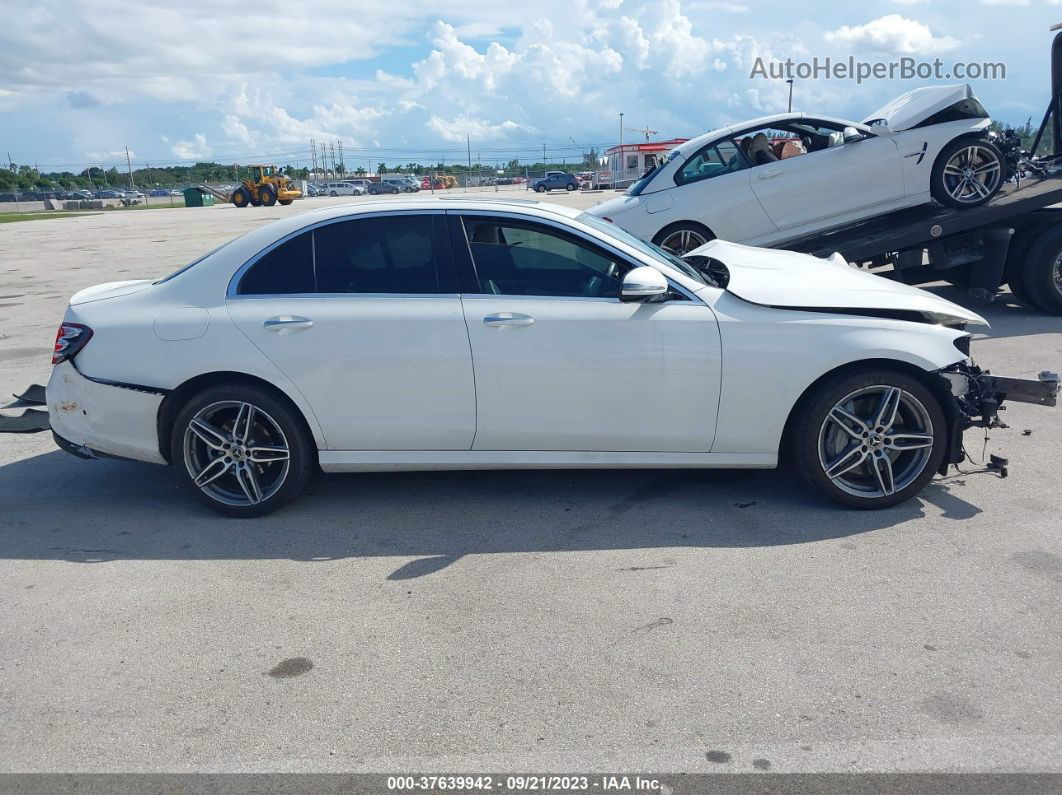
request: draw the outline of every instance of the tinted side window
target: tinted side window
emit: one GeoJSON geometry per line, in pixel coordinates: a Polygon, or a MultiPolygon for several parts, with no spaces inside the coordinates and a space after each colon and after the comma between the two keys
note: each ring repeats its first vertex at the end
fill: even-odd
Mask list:
{"type": "Polygon", "coordinates": [[[310,293],[314,292],[312,234],[308,232],[299,235],[281,244],[260,258],[243,276],[236,292],[242,295],[273,295],[310,293]]]}
{"type": "Polygon", "coordinates": [[[681,184],[693,182],[742,170],[749,167],[749,163],[743,154],[731,140],[724,140],[715,145],[704,148],[688,160],[676,175],[676,183],[681,184]]]}
{"type": "Polygon", "coordinates": [[[583,297],[619,297],[623,276],[630,266],[624,262],[571,237],[542,226],[500,220],[467,217],[465,221],[466,233],[482,292],[489,294],[583,297]]]}
{"type": "Polygon", "coordinates": [[[317,291],[323,293],[378,293],[435,294],[447,291],[440,282],[435,259],[433,220],[431,215],[404,216],[360,219],[325,225],[314,230],[314,238],[317,291]]]}

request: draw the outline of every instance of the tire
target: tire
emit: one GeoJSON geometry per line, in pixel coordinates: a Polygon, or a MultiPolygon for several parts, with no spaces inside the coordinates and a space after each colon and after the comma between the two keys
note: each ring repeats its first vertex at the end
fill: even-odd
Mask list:
{"type": "Polygon", "coordinates": [[[656,245],[667,250],[677,256],[682,256],[716,237],[708,228],[695,222],[685,221],[669,225],[660,230],[651,241],[656,245]]]}
{"type": "Polygon", "coordinates": [[[282,200],[278,200],[279,204],[286,206],[292,204],[294,200],[292,199],[280,199],[282,200]]]}
{"type": "Polygon", "coordinates": [[[333,190],[328,194],[332,197],[337,197],[338,195],[336,191],[334,190],[333,190]]]}
{"type": "Polygon", "coordinates": [[[803,478],[826,497],[844,506],[859,509],[875,509],[891,507],[914,497],[925,487],[939,467],[947,447],[946,420],[938,398],[916,377],[888,366],[874,366],[861,370],[845,372],[825,380],[798,405],[792,440],[794,458],[803,478]],[[900,398],[893,423],[874,424],[887,394],[900,398]],[[839,406],[859,423],[835,411],[839,406]]]}
{"type": "Polygon", "coordinates": [[[295,498],[304,488],[316,466],[316,451],[312,438],[295,410],[263,388],[249,384],[233,383],[208,388],[188,401],[178,413],[171,435],[171,456],[180,485],[205,505],[226,516],[241,518],[260,516],[271,512],[295,498]],[[242,428],[248,415],[251,419],[250,437],[263,460],[254,461],[248,445],[234,445],[233,429],[242,428]]]}
{"type": "Polygon", "coordinates": [[[1018,231],[1013,238],[1009,247],[1004,270],[1004,278],[1014,298],[1023,306],[1029,309],[1038,310],[1043,310],[1031,296],[1025,283],[1027,274],[1025,266],[1030,248],[1045,227],[1044,222],[1028,226],[1018,231]]]}
{"type": "Polygon", "coordinates": [[[546,189],[543,185],[539,185],[534,188],[535,192],[540,193],[546,193],[546,189]]]}
{"type": "Polygon", "coordinates": [[[263,206],[274,206],[277,201],[277,196],[275,190],[268,186],[262,186],[259,190],[259,200],[263,206]]]}
{"type": "Polygon", "coordinates": [[[1023,264],[1024,287],[1034,302],[1045,311],[1052,314],[1062,314],[1062,225],[1054,224],[1040,230],[1031,244],[1023,264]]]}
{"type": "Polygon", "coordinates": [[[566,190],[570,192],[576,190],[577,186],[569,182],[566,186],[566,190]]]}
{"type": "Polygon", "coordinates": [[[1004,168],[1002,153],[991,143],[983,139],[966,137],[958,139],[944,147],[933,166],[930,179],[931,194],[937,201],[946,206],[958,208],[967,208],[979,206],[990,200],[1002,188],[1004,168]]]}
{"type": "Polygon", "coordinates": [[[245,207],[249,205],[251,201],[251,197],[249,191],[244,187],[240,187],[234,191],[231,197],[232,203],[237,207],[245,207]]]}

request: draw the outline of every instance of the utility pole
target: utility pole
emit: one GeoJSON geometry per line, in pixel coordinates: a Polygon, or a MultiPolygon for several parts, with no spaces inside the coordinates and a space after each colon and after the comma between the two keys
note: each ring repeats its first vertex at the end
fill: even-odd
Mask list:
{"type": "Polygon", "coordinates": [[[345,162],[343,156],[343,149],[342,140],[339,140],[339,162],[341,174],[341,180],[345,175],[345,162]]]}
{"type": "Polygon", "coordinates": [[[618,174],[622,167],[624,162],[623,141],[623,121],[624,113],[620,111],[619,116],[620,127],[619,132],[619,150],[617,156],[617,165],[613,179],[614,180],[619,178],[618,174]]]}
{"type": "Polygon", "coordinates": [[[125,146],[125,153],[127,161],[127,168],[128,174],[129,186],[132,190],[134,187],[131,166],[130,154],[129,153],[128,146],[125,146]]]}
{"type": "Polygon", "coordinates": [[[543,143],[543,163],[545,167],[546,161],[546,156],[547,158],[546,151],[546,145],[547,144],[543,143]]]}
{"type": "Polygon", "coordinates": [[[468,168],[471,172],[471,165],[470,142],[470,136],[466,133],[466,141],[468,164],[468,168]]]}
{"type": "Polygon", "coordinates": [[[317,156],[315,139],[311,138],[310,140],[311,152],[311,159],[313,171],[313,175],[312,179],[315,183],[318,179],[317,170],[317,156]]]}
{"type": "Polygon", "coordinates": [[[786,81],[789,85],[788,112],[792,113],[792,108],[793,86],[794,80],[791,78],[786,81]]]}

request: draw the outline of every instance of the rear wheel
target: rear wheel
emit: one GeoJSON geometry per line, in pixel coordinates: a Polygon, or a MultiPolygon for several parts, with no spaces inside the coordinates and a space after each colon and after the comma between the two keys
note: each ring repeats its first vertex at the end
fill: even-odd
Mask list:
{"type": "Polygon", "coordinates": [[[899,370],[885,367],[875,367],[862,371],[843,373],[823,383],[801,408],[794,432],[794,451],[797,465],[806,481],[832,500],[845,506],[860,509],[875,509],[893,506],[918,494],[932,478],[945,453],[947,435],[945,417],[938,400],[920,380],[899,370]]]}
{"type": "Polygon", "coordinates": [[[566,185],[566,190],[570,192],[576,190],[576,185],[572,183],[570,183],[566,185]]]}
{"type": "Polygon", "coordinates": [[[301,492],[312,473],[315,460],[313,443],[301,420],[289,406],[262,388],[243,384],[231,384],[210,388],[191,399],[179,412],[171,436],[172,459],[181,485],[207,506],[220,513],[235,517],[259,516],[270,512],[291,500],[301,492]]]}
{"type": "Polygon", "coordinates": [[[1029,250],[1044,228],[1044,224],[1034,224],[1018,231],[1014,236],[1010,244],[1005,264],[1004,277],[1014,298],[1022,305],[1030,309],[1042,309],[1031,296],[1026,285],[1026,263],[1029,250]]]}
{"type": "Polygon", "coordinates": [[[250,194],[245,187],[240,187],[235,190],[231,197],[232,203],[237,207],[245,207],[249,205],[251,200],[250,194]]]}
{"type": "Polygon", "coordinates": [[[293,203],[293,199],[280,199],[282,200],[278,200],[279,204],[287,206],[293,203]]]}
{"type": "Polygon", "coordinates": [[[1003,158],[998,149],[987,140],[965,138],[957,140],[946,146],[938,157],[931,174],[931,193],[936,200],[945,205],[958,208],[974,207],[985,203],[997,193],[1003,182],[1003,158]]]}
{"type": "Polygon", "coordinates": [[[715,235],[703,225],[692,222],[679,222],[668,226],[657,233],[652,242],[658,246],[677,256],[682,256],[714,239],[715,235]]]}
{"type": "Polygon", "coordinates": [[[1031,298],[1045,311],[1054,314],[1062,314],[1062,225],[1053,225],[1041,230],[1029,248],[1024,263],[1024,285],[1031,298]]]}
{"type": "Polygon", "coordinates": [[[275,190],[269,186],[262,186],[259,190],[259,201],[265,206],[274,206],[277,201],[277,196],[275,190]]]}
{"type": "Polygon", "coordinates": [[[335,197],[338,195],[336,191],[335,190],[331,190],[329,194],[331,197],[335,197]]]}

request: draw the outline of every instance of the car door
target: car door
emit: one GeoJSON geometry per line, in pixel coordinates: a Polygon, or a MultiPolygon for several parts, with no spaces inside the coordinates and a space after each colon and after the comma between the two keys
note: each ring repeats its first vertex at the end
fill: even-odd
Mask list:
{"type": "Polygon", "coordinates": [[[366,213],[321,224],[293,236],[251,261],[233,280],[227,305],[231,318],[250,340],[296,384],[320,421],[329,450],[469,450],[475,431],[475,395],[470,349],[442,212],[366,213]]]}
{"type": "Polygon", "coordinates": [[[645,195],[646,211],[658,217],[657,228],[661,229],[675,222],[695,221],[704,225],[720,238],[736,242],[747,241],[776,232],[776,228],[750,187],[750,164],[732,140],[725,139],[708,144],[681,164],[674,174],[674,188],[655,192],[653,182],[645,195]]]}
{"type": "Polygon", "coordinates": [[[451,213],[451,229],[463,286],[462,297],[476,377],[477,429],[473,450],[505,450],[709,452],[713,438],[720,379],[720,341],[715,315],[705,304],[676,289],[665,301],[649,303],[623,302],[619,298],[622,276],[636,263],[565,225],[508,214],[451,213]]]}
{"type": "Polygon", "coordinates": [[[867,133],[858,141],[844,142],[840,130],[823,127],[822,131],[832,131],[831,143],[824,148],[778,161],[754,165],[751,171],[751,187],[769,217],[781,231],[899,200],[904,197],[904,184],[899,151],[891,139],[867,133]]]}

